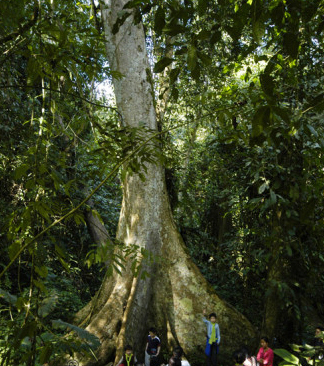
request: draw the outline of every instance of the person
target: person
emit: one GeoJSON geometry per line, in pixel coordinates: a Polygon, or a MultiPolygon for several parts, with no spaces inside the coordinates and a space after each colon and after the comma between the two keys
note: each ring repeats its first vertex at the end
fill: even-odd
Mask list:
{"type": "Polygon", "coordinates": [[[240,350],[244,355],[245,359],[243,363],[243,366],[258,366],[257,360],[256,356],[251,356],[251,355],[247,347],[246,346],[242,346],[240,350]]]}
{"type": "Polygon", "coordinates": [[[145,351],[145,366],[150,366],[151,362],[151,359],[153,359],[153,364],[155,363],[159,363],[157,362],[161,347],[161,343],[159,337],[157,336],[157,332],[155,328],[153,327],[149,329],[148,341],[147,339],[147,341],[145,351]]]}
{"type": "Polygon", "coordinates": [[[246,358],[244,352],[241,350],[235,350],[233,354],[233,360],[235,364],[235,366],[243,366],[244,362],[246,358]]]}
{"type": "Polygon", "coordinates": [[[315,333],[314,338],[312,344],[314,347],[318,347],[323,346],[323,337],[322,333],[324,330],[324,328],[321,326],[317,326],[315,329],[315,333]]]}
{"type": "Polygon", "coordinates": [[[133,349],[131,345],[126,345],[124,349],[124,353],[122,357],[118,363],[117,362],[117,366],[131,366],[138,365],[136,357],[133,352],[133,349]]]}
{"type": "Polygon", "coordinates": [[[257,355],[257,361],[259,362],[260,366],[273,366],[273,361],[274,355],[273,351],[269,346],[269,339],[266,337],[261,337],[260,345],[261,345],[257,355]]]}
{"type": "Polygon", "coordinates": [[[313,360],[317,360],[315,359],[321,360],[323,359],[324,347],[323,335],[324,328],[321,326],[317,326],[315,329],[315,331],[314,338],[312,342],[312,346],[315,347],[315,354],[313,357],[309,358],[308,357],[308,361],[313,360]]]}
{"type": "Polygon", "coordinates": [[[183,351],[181,347],[180,346],[173,348],[173,352],[171,357],[167,365],[163,364],[160,366],[190,366],[189,362],[186,360],[182,360],[183,351]]]}
{"type": "Polygon", "coordinates": [[[175,347],[173,351],[172,357],[170,359],[168,363],[168,366],[181,366],[181,359],[183,352],[182,348],[180,347],[175,347]]]}
{"type": "Polygon", "coordinates": [[[205,352],[208,358],[207,361],[207,365],[210,366],[216,366],[217,364],[217,355],[219,351],[220,337],[220,330],[219,326],[216,322],[216,313],[213,313],[209,314],[209,320],[205,319],[206,311],[205,309],[202,314],[204,314],[203,321],[207,326],[207,338],[205,352]]]}

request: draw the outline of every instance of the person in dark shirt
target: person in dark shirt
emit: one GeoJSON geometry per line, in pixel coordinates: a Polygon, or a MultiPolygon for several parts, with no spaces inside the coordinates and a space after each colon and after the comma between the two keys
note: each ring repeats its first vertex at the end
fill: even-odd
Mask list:
{"type": "Polygon", "coordinates": [[[321,326],[317,326],[315,330],[315,336],[313,340],[313,344],[312,344],[314,347],[323,346],[323,337],[322,339],[321,335],[324,330],[324,328],[321,326]]]}
{"type": "Polygon", "coordinates": [[[146,344],[145,355],[145,366],[150,366],[151,360],[153,358],[155,358],[155,362],[158,358],[158,356],[160,352],[161,344],[159,337],[157,337],[157,332],[155,328],[150,328],[149,331],[148,339],[146,344]]]}
{"type": "Polygon", "coordinates": [[[323,335],[324,328],[321,326],[317,326],[315,329],[315,335],[312,344],[313,347],[315,347],[315,355],[311,358],[314,360],[322,360],[324,355],[324,343],[323,339],[324,333],[323,335]]]}

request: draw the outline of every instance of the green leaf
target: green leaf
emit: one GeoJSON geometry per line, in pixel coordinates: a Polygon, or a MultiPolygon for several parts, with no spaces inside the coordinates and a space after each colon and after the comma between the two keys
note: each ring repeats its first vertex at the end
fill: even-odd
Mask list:
{"type": "Polygon", "coordinates": [[[165,57],[163,58],[155,64],[154,68],[154,72],[157,73],[162,72],[167,66],[171,64],[174,60],[173,58],[165,57]]]}
{"type": "Polygon", "coordinates": [[[154,29],[156,33],[160,35],[165,25],[165,12],[162,6],[159,6],[156,12],[155,11],[154,24],[154,29]]]}
{"type": "Polygon", "coordinates": [[[119,28],[123,25],[126,20],[132,13],[129,11],[122,11],[116,21],[114,25],[113,24],[112,32],[113,34],[117,34],[119,30],[119,28]]]}
{"type": "Polygon", "coordinates": [[[77,225],[84,224],[85,224],[85,221],[83,213],[79,212],[75,212],[73,216],[74,220],[77,225]]]}
{"type": "Polygon", "coordinates": [[[44,283],[41,281],[34,279],[33,282],[34,285],[42,291],[40,292],[46,292],[46,288],[44,283]]]}
{"type": "Polygon", "coordinates": [[[258,192],[260,194],[262,194],[265,190],[269,188],[269,186],[267,182],[264,183],[259,187],[258,192]]]}
{"type": "Polygon", "coordinates": [[[286,350],[284,349],[276,349],[275,348],[274,353],[282,358],[286,361],[290,363],[291,364],[295,365],[299,365],[300,362],[298,358],[297,357],[286,350]]]}
{"type": "Polygon", "coordinates": [[[294,59],[297,57],[299,49],[299,45],[300,43],[298,38],[298,34],[293,33],[288,31],[288,32],[284,34],[283,43],[285,48],[290,56],[294,59]]]}
{"type": "Polygon", "coordinates": [[[58,259],[61,264],[65,269],[67,272],[70,272],[70,266],[68,264],[63,258],[59,257],[58,259]]]}
{"type": "Polygon", "coordinates": [[[59,319],[57,320],[52,320],[53,328],[69,329],[77,333],[77,334],[80,338],[85,340],[88,343],[94,348],[96,348],[100,346],[100,341],[98,337],[97,337],[93,334],[87,331],[72,324],[63,321],[59,319]]]}
{"type": "Polygon", "coordinates": [[[59,256],[63,258],[67,257],[66,256],[66,254],[62,247],[61,247],[57,244],[55,244],[55,250],[58,255],[59,256]]]}
{"type": "Polygon", "coordinates": [[[14,258],[21,248],[21,244],[17,241],[14,242],[10,245],[8,250],[9,254],[9,258],[12,260],[14,258]]]}
{"type": "Polygon", "coordinates": [[[174,68],[176,69],[172,69],[170,72],[170,85],[173,85],[176,81],[180,72],[180,68],[174,68]]]}
{"type": "Polygon", "coordinates": [[[271,75],[267,73],[264,73],[260,75],[260,81],[262,89],[266,95],[272,98],[274,93],[275,85],[274,81],[271,75]]]}
{"type": "Polygon", "coordinates": [[[16,179],[20,179],[22,176],[26,175],[27,170],[28,172],[29,166],[28,164],[23,164],[19,166],[18,166],[15,171],[15,177],[16,179]]]}
{"type": "Polygon", "coordinates": [[[286,361],[282,361],[277,365],[280,366],[291,366],[294,364],[289,363],[286,361]]]}
{"type": "Polygon", "coordinates": [[[190,71],[193,71],[195,69],[197,62],[197,50],[195,46],[194,45],[190,45],[188,49],[187,58],[188,67],[190,71]]]}
{"type": "Polygon", "coordinates": [[[265,127],[269,124],[270,116],[270,107],[268,106],[261,106],[256,112],[253,118],[252,123],[252,136],[255,137],[259,136],[263,131],[265,127]]]}
{"type": "Polygon", "coordinates": [[[53,351],[53,345],[51,343],[47,343],[42,349],[40,354],[39,359],[40,364],[44,364],[48,362],[53,351]]]}
{"type": "Polygon", "coordinates": [[[2,298],[8,302],[8,303],[12,304],[16,304],[17,300],[17,296],[13,295],[12,295],[8,292],[2,289],[0,289],[0,298],[2,298]]]}
{"type": "Polygon", "coordinates": [[[44,265],[40,267],[39,266],[35,266],[35,272],[39,274],[41,277],[46,278],[48,274],[48,270],[46,266],[44,265]]]}
{"type": "Polygon", "coordinates": [[[317,132],[312,125],[308,124],[307,123],[307,127],[312,134],[316,137],[318,137],[318,133],[317,132]]]}
{"type": "Polygon", "coordinates": [[[252,27],[253,37],[256,42],[256,43],[260,44],[265,33],[265,23],[262,19],[258,18],[258,19],[254,21],[252,27]]]}
{"type": "Polygon", "coordinates": [[[176,102],[179,96],[179,92],[178,87],[177,89],[174,85],[171,92],[171,96],[175,102],[176,102]]]}
{"type": "Polygon", "coordinates": [[[203,64],[207,66],[211,65],[212,61],[212,59],[206,54],[202,52],[198,51],[197,53],[198,57],[203,63],[203,64]]]}
{"type": "Polygon", "coordinates": [[[270,205],[272,205],[276,203],[277,201],[277,195],[273,192],[274,191],[270,189],[270,205]]]}
{"type": "Polygon", "coordinates": [[[57,294],[55,293],[54,293],[49,297],[45,298],[42,302],[38,310],[38,315],[43,318],[44,318],[51,313],[54,309],[57,303],[59,298],[57,294]]]}

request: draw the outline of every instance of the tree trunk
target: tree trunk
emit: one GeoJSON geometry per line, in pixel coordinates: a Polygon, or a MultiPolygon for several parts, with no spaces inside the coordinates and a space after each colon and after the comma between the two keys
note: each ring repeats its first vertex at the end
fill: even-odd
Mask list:
{"type": "MultiPolygon", "coordinates": [[[[217,296],[193,263],[186,250],[172,217],[164,177],[164,168],[159,164],[146,164],[145,180],[143,183],[137,174],[127,175],[123,183],[123,201],[118,230],[118,239],[128,245],[134,244],[150,252],[155,256],[153,261],[143,260],[141,274],[148,273],[144,280],[140,275],[135,278],[129,264],[121,275],[115,274],[106,278],[97,299],[98,303],[83,309],[78,315],[78,322],[87,321],[87,330],[97,335],[102,342],[97,354],[98,360],[94,363],[83,361],[83,365],[104,365],[114,357],[120,358],[123,347],[128,343],[133,345],[139,359],[143,359],[148,327],[155,326],[161,338],[163,351],[176,344],[180,344],[188,356],[193,352],[198,351],[202,358],[206,331],[202,319],[203,308],[217,313],[221,331],[221,354],[231,354],[237,345],[254,340],[255,332],[248,320],[217,296]]],[[[118,108],[127,126],[136,127],[143,123],[150,129],[157,130],[157,125],[150,74],[150,69],[146,52],[145,36],[142,24],[133,25],[133,16],[128,17],[117,33],[112,34],[112,27],[127,0],[114,1],[104,0],[102,6],[108,60],[112,70],[120,72],[124,77],[113,81],[118,108]]]]}

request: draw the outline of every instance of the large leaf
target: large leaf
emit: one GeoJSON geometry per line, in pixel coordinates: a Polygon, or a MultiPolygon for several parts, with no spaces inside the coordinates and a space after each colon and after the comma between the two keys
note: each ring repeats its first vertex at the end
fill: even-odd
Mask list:
{"type": "Polygon", "coordinates": [[[44,318],[51,313],[54,309],[58,301],[59,296],[55,293],[52,294],[52,295],[44,299],[41,304],[38,310],[38,314],[39,316],[44,318]]]}
{"type": "Polygon", "coordinates": [[[253,29],[253,37],[255,41],[259,44],[260,44],[265,33],[265,24],[263,20],[261,19],[257,19],[257,20],[253,22],[252,31],[253,29]]]}
{"type": "Polygon", "coordinates": [[[173,58],[165,57],[163,58],[155,64],[154,68],[154,72],[156,73],[160,73],[161,72],[175,60],[173,58]]]}
{"type": "Polygon", "coordinates": [[[13,295],[12,295],[8,292],[2,289],[0,289],[0,298],[1,298],[5,299],[8,303],[12,304],[16,304],[17,300],[17,296],[13,295]]]}
{"type": "Polygon", "coordinates": [[[99,347],[100,343],[99,338],[97,337],[93,334],[87,331],[72,324],[63,321],[59,319],[57,320],[52,320],[53,327],[64,329],[68,329],[73,331],[77,333],[77,334],[80,338],[85,340],[88,343],[94,348],[95,348],[99,347]]]}
{"type": "Polygon", "coordinates": [[[117,34],[119,30],[119,28],[123,25],[126,20],[132,13],[128,11],[122,11],[120,15],[117,19],[114,25],[113,24],[112,32],[113,34],[117,34]]]}
{"type": "Polygon", "coordinates": [[[161,34],[164,27],[166,23],[165,20],[165,13],[164,9],[160,6],[159,6],[155,14],[154,21],[154,29],[157,34],[161,34]]]}
{"type": "Polygon", "coordinates": [[[195,69],[197,62],[197,50],[195,46],[194,45],[190,45],[188,49],[187,58],[188,67],[190,71],[193,71],[195,69]]]}
{"type": "Polygon", "coordinates": [[[265,127],[269,124],[270,116],[270,107],[268,106],[261,106],[256,112],[253,118],[252,123],[252,136],[255,137],[259,136],[263,131],[265,127]]]}
{"type": "Polygon", "coordinates": [[[178,77],[180,72],[180,68],[175,68],[170,71],[170,85],[173,85],[176,81],[178,77]]]}
{"type": "Polygon", "coordinates": [[[267,96],[271,98],[272,98],[274,93],[275,85],[274,81],[271,75],[266,73],[264,73],[260,75],[260,81],[262,89],[267,96]]]}
{"type": "Polygon", "coordinates": [[[299,43],[298,35],[292,32],[286,32],[288,33],[284,34],[283,43],[286,50],[289,55],[290,56],[295,59],[297,57],[299,49],[300,41],[299,43]]]}
{"type": "Polygon", "coordinates": [[[286,361],[290,363],[291,364],[295,365],[299,365],[300,363],[299,359],[297,357],[286,350],[284,349],[276,349],[275,348],[274,353],[282,358],[286,361]]]}
{"type": "Polygon", "coordinates": [[[17,241],[14,242],[10,245],[8,250],[9,254],[9,258],[12,260],[17,254],[21,248],[21,244],[17,241]]]}

